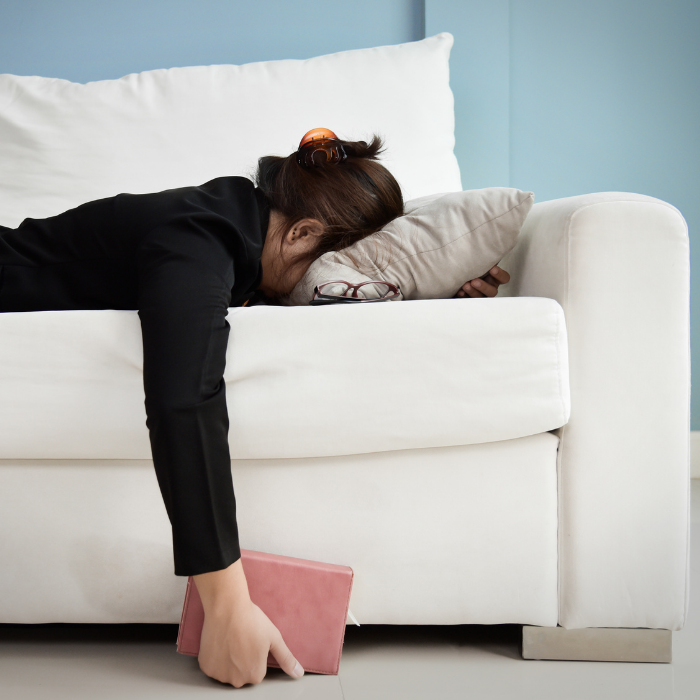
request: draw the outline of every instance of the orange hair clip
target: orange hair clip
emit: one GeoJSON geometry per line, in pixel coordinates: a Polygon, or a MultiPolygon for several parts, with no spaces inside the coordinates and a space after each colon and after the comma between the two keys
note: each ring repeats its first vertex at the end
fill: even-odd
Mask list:
{"type": "Polygon", "coordinates": [[[303,137],[299,145],[297,152],[297,162],[304,167],[319,166],[329,163],[338,163],[343,161],[347,156],[344,147],[333,131],[325,128],[316,128],[307,132],[303,137]],[[315,157],[315,153],[323,153],[325,157],[322,161],[317,163],[315,157]]]}

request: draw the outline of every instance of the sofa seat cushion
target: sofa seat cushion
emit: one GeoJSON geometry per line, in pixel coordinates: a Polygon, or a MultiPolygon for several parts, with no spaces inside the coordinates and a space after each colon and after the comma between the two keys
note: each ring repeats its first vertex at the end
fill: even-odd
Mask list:
{"type": "MultiPolygon", "coordinates": [[[[554,299],[527,297],[407,301],[320,307],[261,306],[229,309],[230,335],[225,376],[230,423],[229,439],[232,459],[315,457],[473,444],[518,438],[555,429],[567,423],[570,411],[566,332],[563,310],[554,299]]],[[[145,419],[140,322],[136,311],[88,310],[0,314],[0,458],[144,459],[151,456],[145,419]]]]}

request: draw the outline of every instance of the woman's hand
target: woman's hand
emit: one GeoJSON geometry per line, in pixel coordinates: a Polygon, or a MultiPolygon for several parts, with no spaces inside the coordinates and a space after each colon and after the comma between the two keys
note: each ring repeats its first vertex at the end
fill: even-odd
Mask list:
{"type": "Polygon", "coordinates": [[[455,296],[461,298],[467,296],[475,298],[486,297],[493,297],[497,295],[499,285],[508,283],[510,279],[509,273],[495,265],[490,271],[480,278],[468,281],[462,286],[455,296]]]}
{"type": "Polygon", "coordinates": [[[202,601],[205,613],[198,659],[201,670],[210,677],[238,688],[248,683],[257,684],[264,679],[267,669],[267,659],[269,651],[287,674],[295,678],[301,677],[304,671],[285,644],[279,631],[259,607],[250,600],[242,563],[240,559],[226,569],[199,575],[193,577],[202,601]]]}

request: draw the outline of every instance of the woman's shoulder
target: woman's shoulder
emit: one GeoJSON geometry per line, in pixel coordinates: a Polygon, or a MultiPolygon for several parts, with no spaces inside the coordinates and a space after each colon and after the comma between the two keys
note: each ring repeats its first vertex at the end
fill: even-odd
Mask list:
{"type": "Polygon", "coordinates": [[[245,209],[259,207],[269,207],[268,202],[260,190],[250,178],[242,176],[221,176],[213,179],[192,189],[201,196],[203,201],[207,201],[215,206],[222,206],[226,209],[230,206],[245,209]]]}
{"type": "Polygon", "coordinates": [[[202,189],[206,190],[229,189],[237,190],[248,193],[255,189],[255,185],[252,180],[247,177],[241,176],[220,176],[198,186],[202,189]]]}

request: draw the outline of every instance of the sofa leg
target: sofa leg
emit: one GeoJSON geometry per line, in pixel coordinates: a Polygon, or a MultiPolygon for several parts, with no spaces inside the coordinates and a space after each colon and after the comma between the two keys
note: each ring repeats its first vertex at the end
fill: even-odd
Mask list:
{"type": "Polygon", "coordinates": [[[523,625],[522,656],[527,659],[570,660],[671,663],[672,659],[672,631],[663,629],[621,628],[598,628],[566,629],[562,627],[543,627],[523,625]]]}

